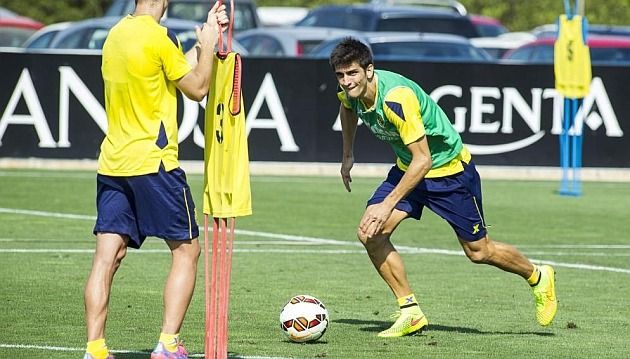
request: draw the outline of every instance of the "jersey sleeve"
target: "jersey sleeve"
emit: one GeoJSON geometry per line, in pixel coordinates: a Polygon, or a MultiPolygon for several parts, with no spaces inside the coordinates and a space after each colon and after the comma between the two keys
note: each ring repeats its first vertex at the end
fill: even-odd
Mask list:
{"type": "Polygon", "coordinates": [[[162,40],[159,47],[160,55],[164,72],[169,80],[174,81],[179,79],[191,71],[191,66],[187,62],[180,43],[174,32],[167,29],[167,35],[162,40]]]}
{"type": "Polygon", "coordinates": [[[396,127],[403,142],[407,145],[416,141],[425,135],[425,130],[421,114],[421,110],[419,100],[413,91],[407,87],[396,87],[389,91],[384,98],[383,107],[384,114],[388,121],[392,123],[396,127]]]}

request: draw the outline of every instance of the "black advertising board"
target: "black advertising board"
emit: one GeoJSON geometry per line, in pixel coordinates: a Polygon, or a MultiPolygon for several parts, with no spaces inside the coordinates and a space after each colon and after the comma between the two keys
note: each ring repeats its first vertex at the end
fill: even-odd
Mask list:
{"type": "MultiPolygon", "coordinates": [[[[445,110],[473,154],[476,164],[495,165],[558,166],[559,136],[561,129],[563,99],[554,91],[553,67],[549,65],[477,64],[412,62],[383,62],[375,65],[380,68],[398,72],[418,82],[445,110]]],[[[101,57],[96,55],[30,54],[3,52],[0,56],[3,72],[0,88],[0,157],[23,158],[95,159],[106,128],[102,80],[100,76],[101,57]]],[[[325,60],[243,58],[243,91],[251,161],[339,162],[341,154],[341,138],[337,116],[339,103],[336,97],[337,88],[334,76],[325,60]]],[[[584,123],[583,162],[584,167],[609,167],[630,168],[628,131],[630,127],[630,103],[621,87],[630,79],[630,67],[594,67],[591,91],[577,117],[584,123]]],[[[180,159],[200,161],[203,157],[203,104],[179,98],[180,159]]],[[[356,135],[355,158],[356,162],[389,163],[395,159],[389,147],[372,137],[364,126],[360,126],[356,135]]]]}

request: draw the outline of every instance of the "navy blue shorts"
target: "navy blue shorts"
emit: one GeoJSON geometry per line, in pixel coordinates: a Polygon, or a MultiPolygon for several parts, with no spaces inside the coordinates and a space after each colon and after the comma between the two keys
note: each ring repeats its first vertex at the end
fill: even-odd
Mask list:
{"type": "MultiPolygon", "coordinates": [[[[481,185],[480,178],[473,163],[466,164],[462,162],[464,171],[455,175],[437,178],[424,178],[409,195],[398,203],[395,208],[408,213],[410,217],[419,220],[425,206],[447,221],[459,237],[467,241],[475,241],[484,237],[487,233],[483,215],[481,185]]],[[[381,203],[399,182],[405,173],[395,165],[389,172],[387,178],[377,189],[367,205],[381,203]]]]}
{"type": "Polygon", "coordinates": [[[186,178],[185,172],[179,168],[166,172],[161,165],[158,173],[138,176],[120,177],[97,175],[97,218],[93,233],[115,233],[131,237],[128,246],[139,249],[147,236],[153,236],[169,240],[190,240],[199,237],[199,229],[195,219],[195,207],[186,178]]]}

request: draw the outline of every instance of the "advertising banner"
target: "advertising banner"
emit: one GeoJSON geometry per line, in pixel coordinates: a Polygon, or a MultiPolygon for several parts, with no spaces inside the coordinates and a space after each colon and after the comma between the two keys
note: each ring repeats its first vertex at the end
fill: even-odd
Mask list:
{"type": "MultiPolygon", "coordinates": [[[[485,165],[558,166],[559,140],[563,115],[562,97],[554,90],[553,65],[480,64],[413,62],[382,62],[375,67],[398,72],[416,81],[445,111],[473,154],[476,163],[485,165]]],[[[0,53],[0,62],[4,71],[0,85],[0,157],[23,158],[96,159],[107,127],[99,55],[87,55],[0,53]]],[[[251,161],[340,162],[341,143],[336,80],[326,60],[308,59],[269,59],[244,57],[243,62],[243,91],[250,156],[251,161]]],[[[593,67],[591,90],[577,116],[578,122],[583,124],[583,167],[607,167],[630,168],[630,157],[625,154],[630,145],[627,133],[630,127],[630,103],[626,99],[622,87],[630,76],[630,66],[593,67]]],[[[179,97],[179,124],[180,158],[186,160],[203,160],[203,104],[179,97]]],[[[394,163],[393,153],[387,145],[375,139],[364,126],[359,126],[356,137],[355,162],[394,163]]]]}

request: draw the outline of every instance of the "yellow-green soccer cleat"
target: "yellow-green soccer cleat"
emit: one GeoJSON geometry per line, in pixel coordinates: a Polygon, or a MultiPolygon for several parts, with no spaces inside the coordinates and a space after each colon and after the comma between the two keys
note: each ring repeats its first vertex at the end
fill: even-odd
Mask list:
{"type": "Polygon", "coordinates": [[[557,300],[555,290],[555,273],[553,268],[548,265],[539,266],[541,273],[540,283],[532,288],[535,299],[536,309],[536,319],[541,326],[546,326],[550,324],[556,315],[557,309],[557,300]]]}
{"type": "Polygon", "coordinates": [[[418,314],[402,314],[398,312],[391,317],[397,318],[394,324],[389,328],[383,331],[378,334],[379,337],[400,337],[420,332],[428,326],[428,321],[422,312],[418,314]]]}

